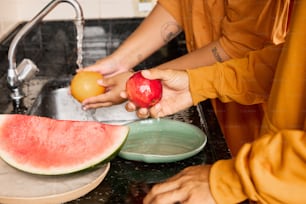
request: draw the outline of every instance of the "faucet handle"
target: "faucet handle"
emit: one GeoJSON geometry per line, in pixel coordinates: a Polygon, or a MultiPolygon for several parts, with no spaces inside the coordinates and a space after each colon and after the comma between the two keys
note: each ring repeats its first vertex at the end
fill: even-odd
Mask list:
{"type": "Polygon", "coordinates": [[[22,82],[23,81],[25,81],[31,79],[39,70],[35,63],[29,59],[23,59],[21,63],[18,65],[17,70],[18,80],[22,82]]]}

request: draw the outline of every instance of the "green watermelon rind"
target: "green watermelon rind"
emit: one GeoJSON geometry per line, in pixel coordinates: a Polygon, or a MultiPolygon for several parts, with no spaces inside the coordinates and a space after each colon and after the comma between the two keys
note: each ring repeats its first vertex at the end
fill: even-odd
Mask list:
{"type": "MultiPolygon", "coordinates": [[[[85,164],[83,165],[76,165],[76,167],[72,168],[63,168],[59,170],[60,169],[45,169],[33,167],[28,165],[24,165],[19,163],[14,160],[12,156],[8,154],[0,148],[0,158],[8,164],[13,167],[22,171],[33,174],[46,175],[56,175],[69,174],[76,173],[87,170],[92,169],[109,162],[110,161],[115,157],[117,156],[127,139],[127,138],[129,131],[129,127],[127,126],[122,126],[121,130],[120,131],[121,133],[119,138],[123,140],[120,140],[122,141],[115,143],[119,145],[115,146],[114,146],[113,150],[111,150],[107,153],[105,153],[101,154],[99,158],[96,157],[91,160],[85,164]]],[[[8,115],[4,114],[0,114],[0,132],[1,134],[1,129],[2,121],[4,121],[8,115]]]]}
{"type": "Polygon", "coordinates": [[[56,173],[50,173],[50,171],[47,172],[49,173],[43,172],[37,172],[25,170],[25,169],[21,167],[19,169],[18,165],[13,165],[4,159],[1,155],[1,150],[0,152],[0,156],[2,160],[12,167],[24,172],[36,175],[40,175],[53,176],[62,175],[75,174],[88,171],[94,170],[101,167],[105,164],[106,164],[115,158],[119,153],[127,139],[127,136],[126,138],[119,148],[117,148],[117,150],[107,157],[106,157],[99,162],[92,165],[81,167],[83,168],[79,168],[79,170],[70,171],[70,172],[68,171],[55,174],[56,173]]]}
{"type": "Polygon", "coordinates": [[[10,156],[3,156],[1,149],[0,151],[0,155],[1,159],[11,166],[22,171],[33,174],[46,175],[55,175],[72,174],[90,170],[96,168],[97,168],[109,162],[118,155],[124,144],[127,139],[127,137],[125,137],[125,139],[119,147],[111,154],[103,158],[99,159],[100,160],[96,162],[92,162],[92,164],[90,164],[83,166],[78,167],[80,168],[75,168],[74,170],[66,171],[60,171],[57,173],[54,172],[54,170],[39,171],[37,170],[30,170],[30,168],[25,167],[7,159],[10,156]]]}
{"type": "Polygon", "coordinates": [[[126,141],[127,141],[127,136],[126,138],[120,147],[114,152],[106,158],[100,162],[94,165],[90,166],[87,168],[85,168],[79,171],[68,173],[69,174],[79,173],[82,172],[94,170],[94,169],[99,168],[105,164],[106,164],[115,158],[119,153],[123,147],[126,141]]]}

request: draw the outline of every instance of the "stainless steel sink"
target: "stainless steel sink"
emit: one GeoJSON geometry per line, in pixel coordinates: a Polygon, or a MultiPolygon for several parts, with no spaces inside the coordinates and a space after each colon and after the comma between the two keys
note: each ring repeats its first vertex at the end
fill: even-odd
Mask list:
{"type": "Polygon", "coordinates": [[[134,112],[127,112],[124,107],[125,103],[121,104],[97,109],[94,111],[84,111],[81,106],[81,104],[72,97],[69,93],[69,79],[57,79],[48,82],[43,86],[36,99],[31,107],[28,112],[29,115],[45,116],[46,117],[63,120],[93,121],[96,120],[100,122],[112,124],[125,124],[134,121],[139,119],[134,112]]]}

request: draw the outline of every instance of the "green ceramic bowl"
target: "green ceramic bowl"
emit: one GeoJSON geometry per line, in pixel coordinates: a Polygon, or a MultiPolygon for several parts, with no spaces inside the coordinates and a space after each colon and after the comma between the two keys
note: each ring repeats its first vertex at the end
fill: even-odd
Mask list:
{"type": "Polygon", "coordinates": [[[165,119],[147,119],[134,122],[127,125],[131,128],[126,142],[119,153],[119,156],[127,160],[140,161],[148,163],[163,163],[179,161],[193,156],[201,151],[206,144],[207,138],[203,131],[196,126],[175,120],[165,119]]]}

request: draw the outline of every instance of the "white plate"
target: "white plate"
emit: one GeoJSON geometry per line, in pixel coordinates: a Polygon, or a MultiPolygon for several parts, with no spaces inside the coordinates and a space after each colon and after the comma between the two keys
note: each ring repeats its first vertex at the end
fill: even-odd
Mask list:
{"type": "Polygon", "coordinates": [[[91,170],[86,170],[78,173],[56,176],[43,176],[26,173],[16,169],[10,166],[2,160],[0,158],[0,203],[5,204],[39,204],[46,203],[50,204],[63,203],[76,199],[86,194],[98,186],[106,176],[110,167],[110,163],[101,166],[91,170]]]}

